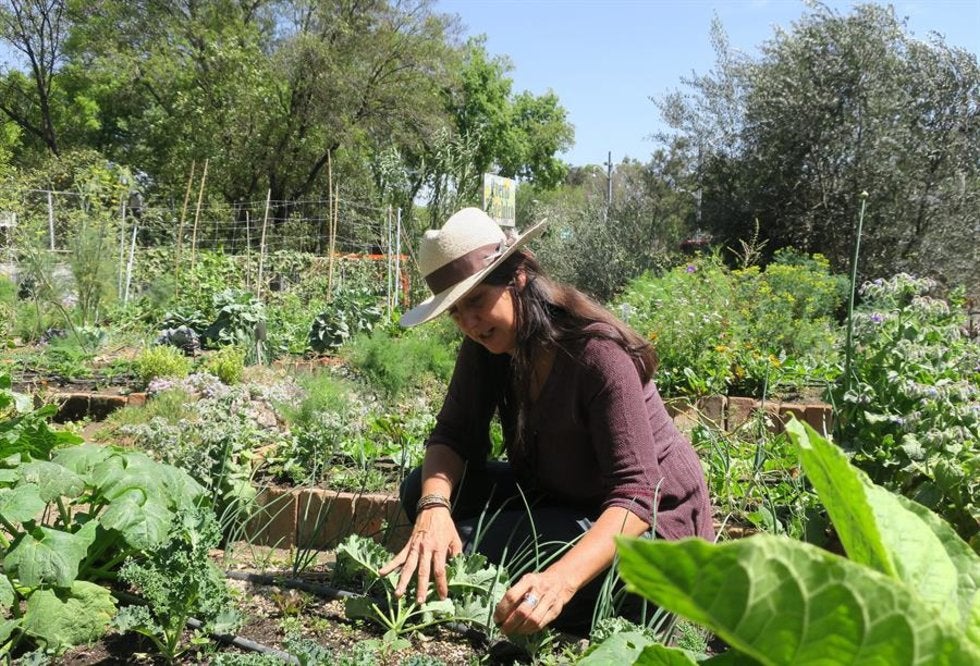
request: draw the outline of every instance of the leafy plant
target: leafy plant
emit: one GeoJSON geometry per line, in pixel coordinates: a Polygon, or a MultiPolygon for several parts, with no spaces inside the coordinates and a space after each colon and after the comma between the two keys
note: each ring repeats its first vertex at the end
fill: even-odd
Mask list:
{"type": "MultiPolygon", "coordinates": [[[[761,536],[715,545],[694,538],[675,542],[618,538],[621,574],[631,588],[661,606],[708,628],[731,645],[732,651],[700,663],[779,664],[854,663],[871,664],[980,664],[980,559],[946,522],[924,507],[877,485],[849,464],[843,452],[809,427],[794,421],[787,426],[800,451],[804,467],[832,519],[849,559],[783,537],[761,536]]],[[[630,652],[617,652],[615,657],[634,663],[696,664],[694,658],[679,650],[633,643],[630,652]]]]}
{"type": "Polygon", "coordinates": [[[237,345],[248,350],[251,358],[258,361],[265,359],[261,346],[265,336],[263,332],[267,320],[264,303],[245,290],[227,289],[216,294],[214,298],[214,308],[217,314],[215,319],[204,333],[204,338],[213,346],[237,345]]]}
{"type": "Polygon", "coordinates": [[[395,337],[385,331],[375,331],[371,336],[361,336],[355,339],[344,354],[354,369],[365,378],[372,388],[388,398],[402,397],[408,390],[422,388],[426,379],[435,379],[444,384],[450,377],[455,360],[455,350],[458,344],[458,337],[452,342],[447,340],[445,334],[413,331],[395,337]]]}
{"type": "Polygon", "coordinates": [[[221,348],[209,355],[202,364],[202,370],[215,376],[225,384],[232,385],[240,383],[244,375],[246,352],[245,348],[235,345],[228,345],[221,348]]]}
{"type": "Polygon", "coordinates": [[[317,315],[312,324],[308,336],[309,346],[314,352],[322,353],[334,351],[357,334],[370,332],[384,315],[378,303],[378,296],[370,289],[351,289],[337,292],[327,310],[317,315]]]}
{"type": "Polygon", "coordinates": [[[966,320],[962,295],[954,291],[947,300],[937,295],[938,285],[932,280],[900,274],[888,280],[880,279],[862,285],[863,304],[854,314],[853,347],[850,382],[843,378],[834,386],[833,397],[838,409],[838,439],[854,456],[854,463],[869,473],[873,480],[932,508],[952,523],[966,540],[980,534],[980,344],[962,334],[966,320]]]}
{"type": "Polygon", "coordinates": [[[186,357],[182,351],[170,345],[154,345],[143,350],[136,358],[134,364],[134,369],[137,376],[144,384],[149,384],[153,380],[159,378],[182,378],[188,375],[192,367],[192,361],[186,357]]]}
{"type": "Polygon", "coordinates": [[[188,649],[181,640],[189,617],[201,621],[205,630],[221,633],[228,627],[217,628],[216,624],[228,625],[230,598],[223,574],[210,559],[210,550],[220,543],[221,533],[212,511],[183,514],[181,521],[173,526],[165,542],[146,557],[127,561],[119,572],[119,578],[130,585],[146,601],[147,605],[132,605],[122,608],[113,621],[119,632],[135,631],[149,638],[168,663],[172,663],[188,649]]]}
{"type": "Polygon", "coordinates": [[[364,537],[352,535],[337,548],[333,583],[357,588],[366,595],[346,598],[345,609],[348,617],[365,619],[381,625],[387,630],[386,639],[391,642],[408,632],[423,630],[441,623],[455,621],[486,629],[492,628],[492,610],[505,593],[507,576],[503,569],[488,564],[485,557],[478,554],[460,554],[446,564],[449,593],[446,599],[440,601],[432,588],[426,602],[418,605],[414,590],[410,588],[403,597],[397,598],[393,594],[399,575],[395,571],[382,578],[377,571],[392,557],[382,546],[364,537]]]}
{"type": "Polygon", "coordinates": [[[833,378],[836,358],[837,327],[832,319],[844,296],[842,277],[830,274],[827,261],[818,255],[807,257],[785,250],[763,271],[756,267],[730,272],[716,255],[698,257],[658,277],[648,274],[634,280],[614,305],[631,326],[650,339],[656,347],[660,363],[657,378],[659,388],[666,396],[683,395],[692,396],[734,392],[758,396],[780,392],[798,392],[808,384],[833,378]]]}
{"type": "Polygon", "coordinates": [[[154,462],[141,453],[87,445],[65,446],[79,443],[79,438],[50,430],[44,420],[53,410],[30,411],[28,398],[9,392],[9,378],[0,374],[0,429],[3,445],[0,461],[0,515],[3,574],[0,578],[0,601],[8,619],[0,625],[0,654],[8,654],[25,641],[56,653],[72,645],[99,638],[115,613],[115,603],[104,583],[115,579],[120,565],[127,558],[141,558],[161,545],[172,526],[201,499],[204,490],[180,470],[154,462]]]}

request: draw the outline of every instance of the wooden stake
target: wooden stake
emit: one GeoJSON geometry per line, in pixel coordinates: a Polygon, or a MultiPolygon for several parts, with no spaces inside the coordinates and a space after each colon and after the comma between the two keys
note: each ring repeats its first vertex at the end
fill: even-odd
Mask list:
{"type": "Polygon", "coordinates": [[[188,203],[195,172],[196,163],[192,161],[191,171],[188,180],[183,203],[181,215],[177,232],[176,243],[175,265],[174,269],[175,279],[175,297],[179,296],[181,252],[182,250],[182,235],[186,217],[188,203]]]}
{"type": "Polygon", "coordinates": [[[259,265],[258,270],[256,289],[256,295],[260,300],[263,288],[263,274],[264,260],[266,252],[266,232],[269,212],[271,199],[271,188],[267,192],[267,197],[261,232],[259,265]]]}
{"type": "Polygon", "coordinates": [[[206,159],[204,165],[199,191],[196,208],[192,236],[191,259],[190,266],[192,271],[196,261],[196,242],[200,213],[203,198],[208,168],[208,159],[206,159]]]}

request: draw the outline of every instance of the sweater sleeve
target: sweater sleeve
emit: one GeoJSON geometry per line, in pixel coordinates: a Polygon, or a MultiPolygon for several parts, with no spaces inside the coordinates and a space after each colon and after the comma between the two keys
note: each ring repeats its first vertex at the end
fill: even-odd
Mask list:
{"type": "Polygon", "coordinates": [[[660,466],[646,404],[644,389],[632,360],[619,346],[609,340],[595,339],[587,343],[583,359],[592,390],[588,392],[586,405],[591,441],[594,447],[605,492],[602,508],[615,507],[626,508],[648,523],[653,524],[654,495],[664,479],[660,466]]]}
{"type": "Polygon", "coordinates": [[[496,407],[495,384],[493,380],[493,361],[490,354],[469,339],[465,339],[461,344],[450,384],[435,426],[426,444],[440,444],[448,446],[471,465],[483,466],[490,451],[489,424],[496,407]]]}

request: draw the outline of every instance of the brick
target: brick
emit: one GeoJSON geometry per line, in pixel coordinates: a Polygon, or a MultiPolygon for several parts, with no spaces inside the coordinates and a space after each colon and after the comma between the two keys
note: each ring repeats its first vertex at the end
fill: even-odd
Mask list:
{"type": "Polygon", "coordinates": [[[52,421],[62,423],[81,420],[89,414],[89,407],[90,395],[86,393],[75,393],[71,394],[64,394],[53,396],[54,400],[59,403],[58,411],[52,421]]]}
{"type": "Polygon", "coordinates": [[[91,394],[89,401],[89,405],[88,416],[94,420],[100,421],[105,420],[107,416],[116,410],[126,406],[127,402],[127,397],[116,395],[107,395],[91,394]]]}
{"type": "Polygon", "coordinates": [[[780,419],[784,425],[789,422],[791,417],[795,417],[799,422],[806,422],[806,405],[802,404],[788,403],[783,403],[780,407],[780,419]]]}
{"type": "Polygon", "coordinates": [[[136,392],[128,395],[127,400],[128,404],[135,407],[144,406],[147,400],[147,394],[144,392],[136,392]]]}
{"type": "Polygon", "coordinates": [[[297,520],[297,508],[296,493],[290,488],[267,487],[261,490],[256,498],[257,510],[246,526],[246,540],[255,545],[269,546],[277,548],[292,548],[296,542],[297,520]]]}
{"type": "Polygon", "coordinates": [[[772,433],[778,434],[784,431],[784,424],[781,415],[781,403],[778,401],[768,400],[761,404],[759,408],[765,413],[767,430],[772,433]]]}
{"type": "Polygon", "coordinates": [[[807,423],[815,430],[822,435],[829,436],[833,430],[833,414],[831,406],[823,403],[809,404],[806,406],[805,417],[807,423]]]}
{"type": "Polygon", "coordinates": [[[733,432],[743,426],[748,422],[759,405],[758,401],[752,398],[744,397],[729,397],[727,401],[725,428],[726,432],[733,432]]]}
{"type": "Polygon", "coordinates": [[[697,408],[700,414],[701,421],[709,425],[723,429],[725,425],[725,417],[727,397],[719,395],[713,395],[699,398],[696,403],[697,408]]]}
{"type": "Polygon", "coordinates": [[[689,400],[685,398],[671,398],[663,400],[667,412],[670,417],[673,418],[680,414],[688,412],[692,410],[692,406],[689,400]]]}
{"type": "Polygon", "coordinates": [[[356,498],[354,513],[354,528],[356,533],[367,537],[371,537],[379,541],[384,541],[384,532],[386,525],[397,519],[400,505],[396,499],[390,495],[374,494],[365,494],[356,498]]]}
{"type": "Polygon", "coordinates": [[[686,410],[678,412],[672,415],[674,424],[681,433],[689,434],[693,431],[695,427],[700,421],[698,412],[695,408],[691,407],[686,410]]]}
{"type": "Polygon", "coordinates": [[[297,545],[301,547],[314,548],[333,548],[350,533],[354,524],[354,494],[317,488],[308,488],[297,495],[297,545]]]}

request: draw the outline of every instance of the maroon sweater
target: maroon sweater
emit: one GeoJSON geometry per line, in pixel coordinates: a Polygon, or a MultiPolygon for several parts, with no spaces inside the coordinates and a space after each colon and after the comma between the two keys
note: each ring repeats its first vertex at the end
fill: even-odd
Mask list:
{"type": "Polygon", "coordinates": [[[712,515],[704,473],[692,445],[675,427],[653,382],[642,385],[632,360],[614,341],[591,337],[571,353],[559,350],[538,398],[526,416],[524,445],[516,448],[516,402],[510,394],[508,375],[509,355],[494,355],[468,338],[462,343],[448,393],[429,442],[447,445],[472,464],[481,464],[490,452],[489,423],[495,411],[500,414],[509,459],[521,484],[559,502],[600,511],[608,507],[625,507],[654,526],[658,535],[669,540],[694,535],[713,540],[712,515]]]}

